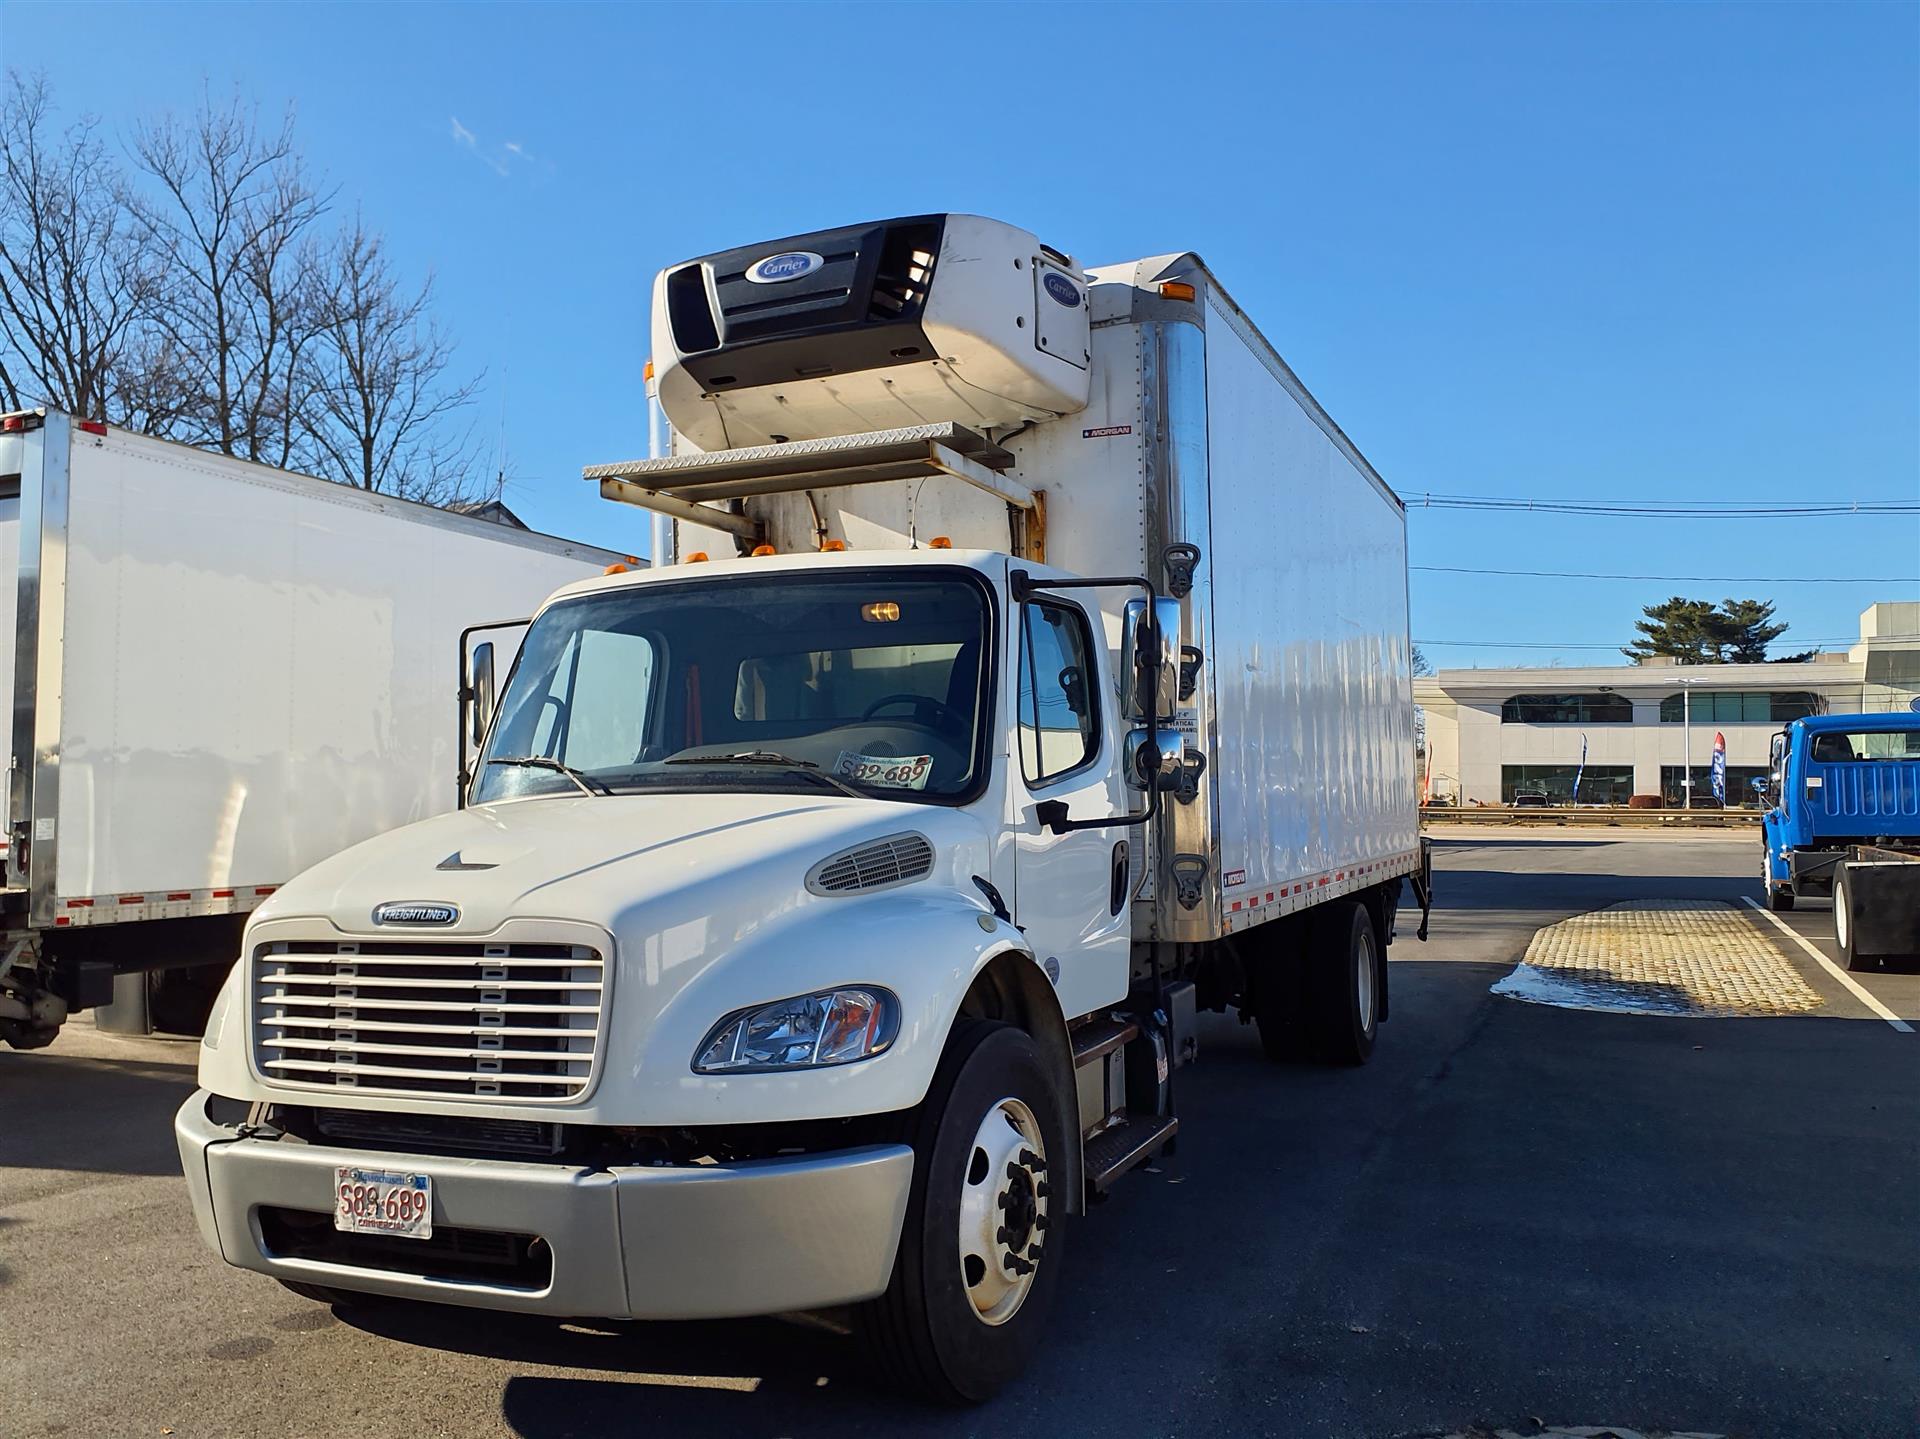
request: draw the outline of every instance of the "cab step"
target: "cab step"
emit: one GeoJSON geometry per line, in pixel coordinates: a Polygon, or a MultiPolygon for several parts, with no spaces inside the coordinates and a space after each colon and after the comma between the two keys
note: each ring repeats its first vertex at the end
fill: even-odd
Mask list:
{"type": "Polygon", "coordinates": [[[1130,1042],[1139,1035],[1139,1026],[1134,1022],[1110,1014],[1092,1019],[1071,1032],[1074,1067],[1079,1069],[1109,1054],[1130,1042]]]}
{"type": "Polygon", "coordinates": [[[1178,1119],[1171,1115],[1128,1114],[1127,1118],[1084,1141],[1083,1160],[1087,1188],[1091,1194],[1104,1194],[1127,1172],[1155,1156],[1172,1141],[1178,1131],[1178,1119]]]}

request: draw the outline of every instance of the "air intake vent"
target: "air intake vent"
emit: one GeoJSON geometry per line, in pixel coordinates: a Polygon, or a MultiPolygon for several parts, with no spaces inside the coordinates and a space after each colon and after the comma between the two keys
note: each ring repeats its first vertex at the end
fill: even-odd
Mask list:
{"type": "Polygon", "coordinates": [[[818,863],[805,878],[808,890],[819,895],[838,895],[869,892],[905,884],[925,877],[932,871],[933,847],[925,837],[914,832],[891,836],[836,854],[818,863]]]}
{"type": "Polygon", "coordinates": [[[896,225],[887,232],[869,301],[867,319],[872,323],[918,318],[923,309],[941,239],[941,227],[937,222],[896,225]]]}

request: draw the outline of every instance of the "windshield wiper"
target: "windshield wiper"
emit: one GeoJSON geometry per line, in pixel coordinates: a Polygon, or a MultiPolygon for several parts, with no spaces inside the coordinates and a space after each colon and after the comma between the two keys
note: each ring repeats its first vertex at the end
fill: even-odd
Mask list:
{"type": "Polygon", "coordinates": [[[544,769],[564,775],[584,792],[590,795],[611,795],[614,791],[603,782],[550,756],[495,756],[485,761],[489,765],[500,765],[544,769]]]}
{"type": "Polygon", "coordinates": [[[790,770],[821,781],[850,796],[865,799],[873,796],[824,769],[814,762],[766,750],[751,750],[732,753],[676,756],[663,761],[669,765],[724,765],[763,766],[790,770]]]}

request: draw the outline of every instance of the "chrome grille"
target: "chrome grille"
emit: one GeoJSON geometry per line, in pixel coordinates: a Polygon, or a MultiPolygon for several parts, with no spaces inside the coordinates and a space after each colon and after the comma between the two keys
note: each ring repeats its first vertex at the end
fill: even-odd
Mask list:
{"type": "Polygon", "coordinates": [[[585,1093],[593,1077],[604,1006],[606,969],[602,955],[588,946],[563,944],[401,941],[341,942],[292,940],[260,946],[252,956],[255,1061],[262,1074],[283,1084],[339,1092],[430,1094],[515,1101],[567,1100],[585,1093]]]}
{"type": "Polygon", "coordinates": [[[833,855],[817,864],[807,877],[807,888],[820,894],[845,894],[895,886],[924,877],[932,870],[933,849],[926,837],[912,832],[888,837],[833,855]]]}

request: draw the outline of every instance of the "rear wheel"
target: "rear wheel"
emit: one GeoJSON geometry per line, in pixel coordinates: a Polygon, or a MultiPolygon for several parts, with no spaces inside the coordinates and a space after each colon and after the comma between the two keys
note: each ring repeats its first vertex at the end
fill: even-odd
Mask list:
{"type": "Polygon", "coordinates": [[[1370,1059],[1377,1036],[1381,957],[1372,920],[1365,904],[1352,901],[1333,901],[1314,910],[1310,926],[1308,991],[1311,1031],[1315,1050],[1327,1063],[1362,1065],[1370,1059]]]}
{"type": "Polygon", "coordinates": [[[1037,1049],[1028,1034],[1008,1024],[968,1019],[956,1027],[926,1100],[913,1118],[914,1178],[888,1291],[861,1308],[858,1327],[880,1367],[896,1384],[928,1397],[956,1404],[983,1402],[1022,1370],[1041,1340],[1059,1269],[1062,1234],[1058,1168],[1070,1162],[1062,1119],[1037,1049]]]}
{"type": "Polygon", "coordinates": [[[1851,888],[1847,882],[1847,867],[1843,864],[1836,867],[1833,889],[1833,912],[1835,939],[1844,968],[1849,971],[1860,971],[1877,967],[1872,957],[1860,955],[1855,949],[1855,926],[1853,922],[1851,888]]]}

